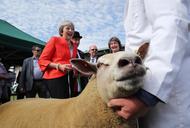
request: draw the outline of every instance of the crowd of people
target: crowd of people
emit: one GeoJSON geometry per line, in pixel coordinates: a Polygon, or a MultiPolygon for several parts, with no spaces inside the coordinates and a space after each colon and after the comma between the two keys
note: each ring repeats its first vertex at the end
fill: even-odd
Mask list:
{"type": "MultiPolygon", "coordinates": [[[[17,76],[16,80],[18,84],[16,93],[17,95],[17,99],[30,98],[38,97],[43,98],[68,98],[78,96],[84,89],[88,82],[91,76],[86,76],[82,74],[76,70],[71,67],[70,60],[72,58],[76,58],[85,59],[91,63],[96,63],[99,57],[98,53],[98,49],[95,43],[89,46],[89,51],[88,49],[89,56],[85,58],[84,52],[78,49],[79,44],[80,46],[80,41],[82,37],[78,31],[75,31],[75,25],[70,21],[67,20],[62,22],[58,30],[60,36],[54,36],[50,38],[43,49],[37,45],[32,46],[32,56],[25,59],[24,58],[22,68],[17,76]]],[[[108,42],[108,46],[110,53],[114,53],[122,50],[121,41],[115,36],[110,38],[108,42]]]]}

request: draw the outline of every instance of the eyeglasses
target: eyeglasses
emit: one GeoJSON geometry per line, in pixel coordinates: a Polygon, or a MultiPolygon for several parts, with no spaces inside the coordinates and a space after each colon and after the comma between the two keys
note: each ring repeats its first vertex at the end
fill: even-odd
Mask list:
{"type": "Polygon", "coordinates": [[[40,49],[36,49],[33,51],[41,52],[41,50],[40,49]]]}
{"type": "Polygon", "coordinates": [[[90,49],[93,51],[97,51],[97,49],[90,49]]]}

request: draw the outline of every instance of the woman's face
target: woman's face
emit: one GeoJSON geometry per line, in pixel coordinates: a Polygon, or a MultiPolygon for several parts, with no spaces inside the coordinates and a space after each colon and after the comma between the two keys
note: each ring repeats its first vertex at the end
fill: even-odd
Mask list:
{"type": "Polygon", "coordinates": [[[110,48],[112,53],[114,53],[120,51],[119,43],[116,41],[111,41],[110,44],[110,48]]]}
{"type": "Polygon", "coordinates": [[[69,40],[71,39],[74,33],[74,28],[70,25],[66,25],[68,26],[63,27],[63,31],[62,36],[63,37],[69,40]]]}

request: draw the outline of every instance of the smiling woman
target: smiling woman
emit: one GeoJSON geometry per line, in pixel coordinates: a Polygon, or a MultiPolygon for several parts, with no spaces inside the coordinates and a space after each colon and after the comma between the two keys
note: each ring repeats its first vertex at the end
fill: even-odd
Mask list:
{"type": "Polygon", "coordinates": [[[73,35],[74,31],[74,24],[70,21],[65,21],[60,25],[59,29],[59,33],[60,37],[52,37],[47,43],[39,59],[40,68],[44,73],[43,77],[46,81],[47,86],[49,91],[52,98],[69,98],[69,86],[68,75],[72,68],[70,61],[71,58],[76,58],[77,52],[77,45],[71,42],[71,39],[73,35]]]}
{"type": "Polygon", "coordinates": [[[111,53],[114,53],[122,50],[122,47],[120,39],[117,37],[111,37],[108,43],[108,46],[111,53]]]}

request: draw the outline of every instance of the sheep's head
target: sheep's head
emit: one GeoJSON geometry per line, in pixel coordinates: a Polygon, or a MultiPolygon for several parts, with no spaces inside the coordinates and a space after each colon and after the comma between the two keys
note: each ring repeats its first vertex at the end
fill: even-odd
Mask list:
{"type": "Polygon", "coordinates": [[[144,45],[139,48],[138,53],[137,51],[138,54],[135,53],[122,51],[117,53],[107,54],[99,58],[97,64],[95,65],[88,62],[84,60],[78,59],[72,59],[71,62],[75,68],[79,71],[84,74],[89,75],[95,74],[97,79],[97,87],[100,94],[104,101],[107,102],[111,99],[113,98],[117,98],[126,97],[131,95],[135,93],[139,88],[143,86],[143,78],[146,73],[146,67],[143,65],[142,58],[146,52],[143,51],[148,49],[148,44],[146,44],[146,48],[144,45]],[[143,47],[144,50],[142,50],[142,47],[143,47]]]}

